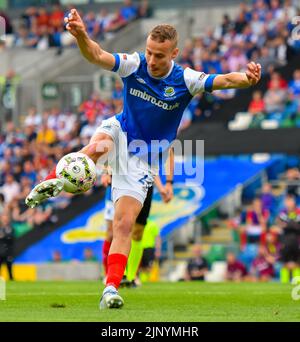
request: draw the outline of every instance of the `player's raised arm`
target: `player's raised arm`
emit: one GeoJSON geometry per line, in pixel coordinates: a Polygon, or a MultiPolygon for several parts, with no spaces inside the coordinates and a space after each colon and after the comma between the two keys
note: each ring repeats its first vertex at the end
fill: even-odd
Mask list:
{"type": "Polygon", "coordinates": [[[78,13],[76,9],[72,9],[69,14],[64,20],[66,24],[66,28],[76,39],[81,52],[84,57],[91,63],[96,64],[103,68],[108,70],[112,70],[115,65],[115,58],[112,54],[105,51],[101,48],[99,44],[90,39],[89,37],[82,19],[78,13]]]}
{"type": "Polygon", "coordinates": [[[213,83],[212,90],[228,89],[233,88],[246,88],[257,84],[261,77],[261,65],[253,62],[247,64],[247,69],[245,73],[239,72],[234,72],[222,75],[218,75],[214,78],[213,83]]]}

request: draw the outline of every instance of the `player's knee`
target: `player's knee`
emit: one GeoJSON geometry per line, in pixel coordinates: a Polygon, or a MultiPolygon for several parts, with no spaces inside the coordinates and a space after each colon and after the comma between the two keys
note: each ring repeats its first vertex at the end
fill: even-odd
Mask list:
{"type": "Polygon", "coordinates": [[[133,223],[134,225],[134,218],[129,215],[124,215],[121,217],[116,217],[114,221],[114,234],[116,233],[121,234],[127,236],[130,234],[131,234],[133,223]]]}

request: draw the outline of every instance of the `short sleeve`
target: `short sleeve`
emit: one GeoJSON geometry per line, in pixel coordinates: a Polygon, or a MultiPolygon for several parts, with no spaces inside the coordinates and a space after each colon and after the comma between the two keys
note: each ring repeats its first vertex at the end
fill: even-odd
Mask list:
{"type": "Polygon", "coordinates": [[[115,65],[112,71],[117,73],[120,77],[124,78],[127,77],[133,73],[137,70],[140,64],[140,59],[139,54],[135,52],[135,53],[131,54],[119,53],[113,54],[115,58],[115,65]]]}
{"type": "Polygon", "coordinates": [[[213,87],[213,81],[217,74],[212,74],[208,75],[203,72],[199,72],[189,68],[184,69],[184,79],[187,87],[189,91],[193,96],[197,94],[198,93],[206,91],[207,92],[211,92],[213,87]]]}

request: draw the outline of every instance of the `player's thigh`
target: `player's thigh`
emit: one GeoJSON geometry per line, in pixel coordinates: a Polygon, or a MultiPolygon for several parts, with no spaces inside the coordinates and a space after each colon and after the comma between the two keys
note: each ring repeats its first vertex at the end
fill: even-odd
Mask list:
{"type": "Polygon", "coordinates": [[[115,206],[115,212],[113,226],[114,234],[119,230],[124,230],[131,231],[133,226],[140,211],[142,207],[142,203],[135,198],[130,196],[122,196],[116,201],[115,206]]]}

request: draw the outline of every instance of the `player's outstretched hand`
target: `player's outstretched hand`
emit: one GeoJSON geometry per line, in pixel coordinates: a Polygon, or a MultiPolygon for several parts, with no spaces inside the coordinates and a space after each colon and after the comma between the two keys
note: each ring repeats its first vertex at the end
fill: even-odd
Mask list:
{"type": "Polygon", "coordinates": [[[76,9],[71,9],[71,10],[67,17],[64,18],[64,22],[66,23],[66,29],[76,38],[81,37],[79,36],[84,35],[86,34],[86,30],[85,25],[82,19],[78,13],[76,9]]]}
{"type": "Polygon", "coordinates": [[[256,85],[259,81],[261,77],[261,65],[254,62],[251,62],[247,64],[247,68],[246,73],[248,79],[251,86],[256,85]]]}

